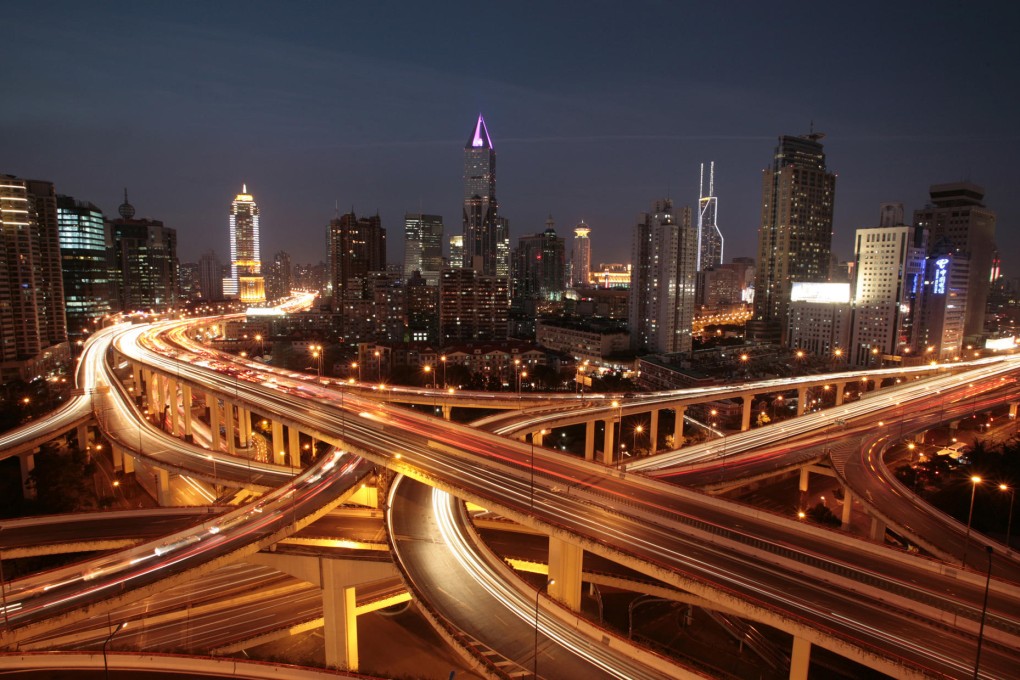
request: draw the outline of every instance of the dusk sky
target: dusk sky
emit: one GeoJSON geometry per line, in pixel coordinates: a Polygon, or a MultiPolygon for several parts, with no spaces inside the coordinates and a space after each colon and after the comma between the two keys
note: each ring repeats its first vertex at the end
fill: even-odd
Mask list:
{"type": "Polygon", "coordinates": [[[462,152],[479,111],[485,116],[497,155],[497,195],[514,237],[541,231],[550,213],[562,237],[582,218],[593,228],[593,262],[628,262],[631,227],[654,200],[668,195],[680,204],[696,204],[699,162],[715,161],[720,226],[726,240],[725,258],[756,255],[762,171],[769,163],[778,135],[822,131],[829,168],[837,173],[833,250],[846,260],[855,228],[877,225],[880,202],[903,202],[908,214],[925,203],[929,184],[968,179],[986,187],[986,204],[998,213],[997,239],[1007,275],[1020,275],[1020,129],[1018,82],[1020,11],[1014,3],[835,3],[525,2],[504,3],[270,2],[54,2],[6,3],[3,16],[0,172],[55,181],[58,192],[91,201],[114,216],[125,185],[138,212],[177,229],[181,261],[195,260],[210,247],[226,261],[228,206],[244,181],[262,208],[262,260],[283,249],[298,263],[324,260],[325,227],[335,208],[380,214],[388,233],[390,262],[402,258],[404,211],[438,213],[444,217],[447,235],[461,232],[462,152]]]}

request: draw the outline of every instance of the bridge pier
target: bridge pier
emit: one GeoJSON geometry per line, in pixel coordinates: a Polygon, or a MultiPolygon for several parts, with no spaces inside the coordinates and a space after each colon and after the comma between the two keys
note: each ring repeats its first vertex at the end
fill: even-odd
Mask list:
{"type": "Polygon", "coordinates": [[[834,406],[841,406],[844,402],[844,397],[846,382],[842,381],[843,382],[836,382],[835,385],[836,392],[834,406]]]}
{"type": "Polygon", "coordinates": [[[1018,406],[1020,406],[1020,403],[1016,402],[1010,402],[1008,416],[1011,420],[1016,421],[1018,414],[1018,406]]]}
{"type": "Polygon", "coordinates": [[[649,433],[649,454],[654,454],[657,449],[658,431],[659,409],[652,409],[650,414],[649,433]]]}
{"type": "Polygon", "coordinates": [[[751,415],[753,395],[741,395],[742,403],[741,430],[743,432],[750,429],[751,415]]]}
{"type": "Polygon", "coordinates": [[[223,401],[224,409],[224,419],[226,426],[226,436],[227,452],[231,455],[236,455],[235,415],[235,408],[234,404],[226,400],[223,401]]]}
{"type": "Polygon", "coordinates": [[[271,455],[273,462],[278,465],[285,465],[284,454],[283,424],[276,419],[271,422],[271,444],[272,448],[271,455]]]}
{"type": "Polygon", "coordinates": [[[543,446],[544,436],[543,431],[541,430],[532,433],[532,443],[536,446],[543,446]]]}
{"type": "Polygon", "coordinates": [[[581,603],[583,547],[550,535],[548,553],[548,571],[550,580],[556,581],[549,586],[548,592],[550,596],[558,600],[574,611],[579,611],[581,603]]]}
{"type": "Polygon", "coordinates": [[[89,429],[87,424],[82,424],[77,426],[76,431],[76,436],[78,447],[81,449],[85,449],[90,442],[89,429]]]}
{"type": "Polygon", "coordinates": [[[219,452],[222,450],[222,443],[220,431],[221,423],[219,400],[212,394],[206,392],[205,397],[209,412],[211,438],[211,442],[210,446],[212,450],[219,452]]]}
{"type": "Polygon", "coordinates": [[[122,453],[120,464],[123,474],[131,474],[135,472],[135,459],[128,453],[122,453]]]}
{"type": "Polygon", "coordinates": [[[287,449],[294,460],[300,462],[301,458],[300,447],[300,430],[293,425],[289,425],[287,428],[287,436],[288,440],[287,449]]]}
{"type": "Polygon", "coordinates": [[[789,676],[790,680],[807,680],[810,663],[811,642],[800,637],[794,636],[791,656],[790,671],[789,676]]]}
{"type": "Polygon", "coordinates": [[[442,415],[443,419],[448,421],[451,419],[452,411],[452,405],[447,404],[443,404],[441,407],[442,411],[442,415]]]}
{"type": "Polygon", "coordinates": [[[590,420],[585,423],[584,454],[584,459],[587,461],[594,461],[595,427],[596,423],[595,420],[590,420]]]}
{"type": "Polygon", "coordinates": [[[869,537],[874,541],[884,543],[885,538],[886,526],[885,522],[874,516],[871,516],[871,525],[869,537]]]}
{"type": "Polygon", "coordinates": [[[34,456],[38,449],[27,451],[18,454],[23,492],[24,499],[34,499],[37,493],[35,487],[29,484],[31,471],[35,468],[34,456]]]}
{"type": "Polygon", "coordinates": [[[168,390],[170,414],[170,426],[171,434],[176,437],[179,433],[179,411],[181,404],[178,394],[178,382],[173,379],[168,379],[168,390]]]}
{"type": "Polygon", "coordinates": [[[614,447],[615,425],[616,422],[614,418],[608,418],[604,420],[605,426],[604,431],[603,454],[603,463],[606,465],[612,465],[615,461],[614,447]]]}
{"type": "Polygon", "coordinates": [[[182,401],[184,409],[184,437],[186,441],[191,442],[193,438],[192,407],[193,396],[191,386],[182,383],[181,387],[182,395],[182,401]]]}
{"type": "Polygon", "coordinates": [[[796,416],[801,416],[805,413],[805,408],[808,392],[808,388],[805,386],[798,386],[797,391],[797,401],[796,416]]]}
{"type": "MultiPolygon", "coordinates": [[[[157,504],[161,507],[167,507],[171,505],[171,494],[169,474],[165,469],[154,468],[154,479],[156,490],[156,498],[157,504]]],[[[125,459],[130,458],[126,455],[125,459]]]]}
{"type": "Polygon", "coordinates": [[[849,488],[843,485],[843,492],[844,496],[843,501],[843,505],[841,519],[841,530],[848,531],[851,529],[851,520],[852,512],[853,494],[849,488]]]}

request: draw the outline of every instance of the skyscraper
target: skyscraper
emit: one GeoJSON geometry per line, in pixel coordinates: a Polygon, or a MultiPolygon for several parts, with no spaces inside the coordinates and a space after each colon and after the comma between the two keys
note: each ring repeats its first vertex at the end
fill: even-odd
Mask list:
{"type": "Polygon", "coordinates": [[[903,225],[902,205],[894,204],[892,210],[883,205],[881,227],[858,229],[856,233],[851,334],[848,361],[852,366],[879,366],[883,355],[899,355],[912,345],[921,310],[921,298],[927,248],[927,233],[924,229],[903,225]]]}
{"type": "Polygon", "coordinates": [[[968,257],[944,237],[931,247],[925,270],[922,307],[918,322],[915,326],[914,350],[926,360],[946,361],[962,355],[970,273],[968,257]]]}
{"type": "Polygon", "coordinates": [[[223,282],[223,292],[227,297],[236,298],[247,304],[257,304],[265,301],[265,291],[261,268],[260,241],[259,208],[252,195],[247,192],[246,185],[242,185],[242,192],[234,197],[229,218],[229,232],[231,269],[230,274],[223,282]]]}
{"type": "Polygon", "coordinates": [[[485,276],[470,268],[447,269],[442,272],[439,295],[440,343],[447,344],[469,342],[485,342],[506,340],[508,336],[509,297],[506,278],[497,276],[485,276]]]}
{"type": "Polygon", "coordinates": [[[456,234],[449,237],[449,253],[448,268],[459,269],[464,266],[464,239],[463,234],[456,234]]]}
{"type": "Polygon", "coordinates": [[[782,136],[775,150],[772,167],[763,172],[763,191],[761,224],[759,234],[754,306],[754,320],[764,327],[774,329],[785,326],[791,289],[794,282],[822,282],[829,278],[834,196],[836,176],[827,170],[820,132],[802,136],[782,136]]]}
{"type": "Polygon", "coordinates": [[[154,310],[161,311],[171,308],[177,303],[179,284],[176,230],[164,226],[163,222],[145,218],[135,218],[135,208],[128,202],[126,189],[124,202],[119,208],[120,219],[112,221],[110,225],[114,249],[114,269],[118,285],[119,308],[124,311],[154,310]]]}
{"type": "Polygon", "coordinates": [[[93,330],[92,321],[116,309],[116,283],[112,275],[112,266],[108,236],[103,214],[93,203],[76,201],[73,197],[58,195],[56,199],[68,334],[71,339],[81,338],[84,333],[93,330]]]}
{"type": "Polygon", "coordinates": [[[563,239],[556,235],[554,222],[550,216],[546,223],[546,229],[542,233],[520,237],[514,255],[512,300],[515,304],[523,300],[532,300],[553,301],[562,299],[564,279],[564,257],[565,245],[563,239]]]}
{"type": "Polygon", "coordinates": [[[266,277],[266,291],[268,300],[278,300],[290,295],[292,288],[292,261],[290,255],[284,251],[279,251],[274,256],[272,261],[269,265],[266,277]]]}
{"type": "Polygon", "coordinates": [[[59,345],[61,355],[66,355],[66,339],[59,248],[54,252],[53,242],[56,238],[55,196],[51,184],[0,175],[0,383],[16,377],[29,380],[43,369],[39,359],[52,347],[54,359],[59,345]],[[53,205],[39,209],[37,204],[47,201],[53,205]]]}
{"type": "Polygon", "coordinates": [[[708,185],[708,194],[705,193],[704,163],[700,167],[698,230],[698,270],[700,271],[719,266],[723,261],[723,237],[717,223],[717,198],[714,193],[714,162],[710,162],[708,185]]]}
{"type": "Polygon", "coordinates": [[[328,253],[334,312],[344,310],[342,302],[346,299],[361,299],[364,293],[362,283],[370,272],[386,271],[386,232],[378,215],[360,218],[352,211],[330,221],[328,233],[328,253]]]}
{"type": "Polygon", "coordinates": [[[971,338],[981,335],[983,331],[985,311],[991,278],[995,248],[994,236],[996,223],[996,213],[983,205],[984,193],[983,187],[966,182],[930,186],[930,204],[914,213],[914,225],[928,230],[932,244],[947,239],[957,251],[969,259],[969,278],[967,288],[967,302],[964,334],[971,338]]]}
{"type": "Polygon", "coordinates": [[[676,212],[670,199],[655,202],[651,213],[643,213],[633,231],[629,321],[632,347],[638,352],[661,353],[688,352],[692,349],[692,325],[695,303],[695,284],[697,269],[697,233],[692,224],[691,210],[687,206],[676,212]]]}
{"type": "MultiPolygon", "coordinates": [[[[506,224],[500,224],[496,194],[496,156],[483,118],[480,113],[473,132],[464,149],[464,192],[463,225],[464,267],[473,269],[482,275],[499,275],[500,243],[506,241],[505,264],[509,265],[509,235],[506,231],[506,224]]],[[[501,275],[508,275],[508,271],[501,275]]]]}
{"type": "Polygon", "coordinates": [[[574,235],[571,254],[571,287],[586,287],[590,285],[591,265],[591,251],[590,228],[583,220],[573,229],[574,235]]]}
{"type": "Polygon", "coordinates": [[[403,273],[405,280],[409,280],[414,271],[419,271],[429,285],[437,286],[442,268],[442,250],[444,230],[442,216],[417,213],[405,213],[405,232],[403,273]]]}

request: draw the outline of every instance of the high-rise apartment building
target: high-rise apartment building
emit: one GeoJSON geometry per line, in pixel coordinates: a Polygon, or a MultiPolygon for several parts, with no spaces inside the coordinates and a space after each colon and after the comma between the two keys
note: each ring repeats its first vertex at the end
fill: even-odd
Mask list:
{"type": "Polygon", "coordinates": [[[210,250],[203,254],[199,260],[199,289],[202,299],[209,302],[219,301],[224,298],[223,285],[223,265],[214,251],[210,250]]]}
{"type": "Polygon", "coordinates": [[[449,237],[449,256],[447,264],[448,268],[458,269],[463,267],[464,263],[464,238],[462,233],[449,237]]]}
{"type": "Polygon", "coordinates": [[[854,366],[876,366],[881,364],[882,355],[902,355],[913,343],[915,327],[919,319],[928,235],[924,229],[902,225],[903,210],[901,205],[883,206],[882,215],[883,227],[857,229],[855,242],[852,325],[848,362],[854,366]]]}
{"type": "Polygon", "coordinates": [[[851,287],[849,283],[815,283],[799,282],[793,284],[785,340],[787,347],[803,350],[814,357],[842,363],[850,341],[851,321],[851,287]]]}
{"type": "Polygon", "coordinates": [[[265,302],[265,287],[261,269],[259,208],[252,195],[248,193],[245,183],[240,194],[236,195],[232,203],[229,218],[229,230],[231,271],[229,276],[223,280],[223,291],[225,296],[238,299],[247,304],[256,304],[265,302]]]}
{"type": "Polygon", "coordinates": [[[823,282],[829,279],[833,211],[836,176],[827,169],[820,133],[813,133],[805,136],[782,136],[775,150],[772,166],[763,172],[763,193],[754,300],[754,321],[763,329],[784,327],[792,284],[796,282],[823,282]]]}
{"type": "MultiPolygon", "coordinates": [[[[506,263],[509,264],[509,236],[505,222],[500,223],[496,187],[496,156],[483,118],[480,113],[472,134],[469,138],[464,151],[463,243],[464,251],[463,266],[474,270],[483,275],[499,275],[500,244],[506,241],[506,263]]],[[[507,277],[508,271],[501,274],[507,277]]]]}
{"type": "Polygon", "coordinates": [[[117,304],[116,284],[110,255],[111,249],[103,213],[93,203],[77,201],[73,197],[58,195],[56,199],[68,334],[70,339],[76,340],[94,329],[93,321],[116,310],[117,304]]]}
{"type": "Polygon", "coordinates": [[[571,287],[580,288],[591,286],[591,249],[590,228],[583,219],[573,230],[574,236],[572,243],[570,271],[570,281],[571,287]]]}
{"type": "Polygon", "coordinates": [[[360,299],[364,296],[362,282],[370,272],[381,272],[386,270],[386,232],[378,215],[360,218],[352,211],[330,221],[328,231],[328,255],[334,311],[343,310],[341,301],[345,299],[360,299]]]}
{"type": "Polygon", "coordinates": [[[266,293],[269,300],[279,300],[290,295],[292,288],[292,261],[290,255],[284,251],[279,251],[274,256],[272,261],[269,265],[266,274],[266,293]]]}
{"type": "Polygon", "coordinates": [[[632,347],[638,352],[659,353],[690,352],[692,345],[692,323],[695,305],[695,286],[697,270],[697,232],[692,223],[691,209],[687,206],[675,211],[672,201],[665,199],[655,203],[651,213],[642,213],[633,233],[632,244],[632,264],[629,310],[629,321],[632,347]]]}
{"type": "Polygon", "coordinates": [[[126,189],[124,203],[119,206],[120,219],[110,222],[110,229],[113,245],[114,270],[117,281],[119,308],[123,311],[164,311],[176,305],[179,293],[179,281],[176,230],[164,226],[162,221],[135,217],[135,208],[128,202],[126,189]]]}
{"type": "Polygon", "coordinates": [[[405,230],[403,275],[406,280],[410,279],[414,271],[419,271],[429,285],[437,286],[443,266],[442,251],[444,228],[442,216],[419,213],[405,213],[405,230]]]}
{"type": "Polygon", "coordinates": [[[440,287],[440,343],[445,345],[457,343],[498,341],[507,340],[508,334],[509,296],[506,277],[485,276],[470,268],[457,269],[447,269],[442,272],[440,287]]]}
{"type": "Polygon", "coordinates": [[[405,280],[406,296],[407,339],[412,342],[437,342],[439,335],[439,286],[429,284],[419,272],[415,272],[405,280]]]}
{"type": "Polygon", "coordinates": [[[0,174],[0,381],[16,378],[31,379],[45,369],[45,354],[56,360],[67,352],[63,293],[56,214],[56,199],[52,184],[0,174]]]}
{"type": "Polygon", "coordinates": [[[969,260],[969,274],[965,328],[965,336],[969,338],[979,337],[983,333],[985,310],[991,279],[996,246],[994,240],[996,221],[996,213],[984,205],[984,188],[966,181],[948,184],[930,186],[930,204],[914,213],[914,222],[917,227],[928,230],[931,243],[937,243],[947,238],[952,246],[969,260]]]}
{"type": "Polygon", "coordinates": [[[698,216],[698,270],[702,271],[722,264],[724,240],[717,223],[718,200],[714,192],[714,162],[710,162],[707,193],[705,191],[705,170],[703,162],[700,168],[698,216]]]}

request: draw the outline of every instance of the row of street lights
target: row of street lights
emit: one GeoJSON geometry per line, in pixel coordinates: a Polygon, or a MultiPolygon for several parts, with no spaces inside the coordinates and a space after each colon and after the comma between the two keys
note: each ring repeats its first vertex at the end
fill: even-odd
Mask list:
{"type": "MultiPolygon", "coordinates": [[[[967,563],[976,493],[977,487],[985,481],[979,476],[975,475],[970,478],[972,485],[972,492],[969,507],[967,526],[964,550],[962,562],[962,566],[966,567],[967,563]]],[[[997,489],[1002,492],[1008,492],[1010,495],[1010,503],[1005,540],[1005,544],[1009,549],[1010,543],[1011,529],[1015,497],[1015,488],[1003,483],[999,483],[997,489]]]]}

